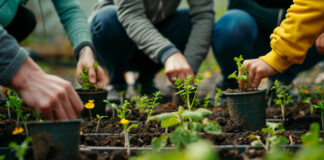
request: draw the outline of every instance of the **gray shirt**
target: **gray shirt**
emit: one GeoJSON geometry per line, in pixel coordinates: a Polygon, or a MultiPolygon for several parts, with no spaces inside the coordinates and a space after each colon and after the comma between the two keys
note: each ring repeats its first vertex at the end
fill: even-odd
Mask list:
{"type": "MultiPolygon", "coordinates": [[[[154,27],[154,25],[168,18],[175,13],[180,1],[181,0],[103,0],[95,7],[98,9],[106,5],[115,4],[118,18],[121,24],[125,29],[128,36],[134,41],[138,48],[148,55],[151,59],[164,64],[168,57],[177,52],[181,52],[175,46],[154,27]]],[[[189,10],[191,25],[192,29],[187,42],[184,54],[193,71],[197,72],[201,63],[205,58],[209,50],[214,19],[213,0],[188,0],[190,8],[189,10]]]]}

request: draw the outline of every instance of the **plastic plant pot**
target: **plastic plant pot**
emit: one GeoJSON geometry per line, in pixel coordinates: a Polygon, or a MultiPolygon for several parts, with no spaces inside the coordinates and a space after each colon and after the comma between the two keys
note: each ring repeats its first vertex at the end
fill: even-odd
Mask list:
{"type": "Polygon", "coordinates": [[[227,99],[229,106],[229,110],[231,117],[232,120],[237,124],[242,125],[245,129],[250,130],[257,130],[261,129],[265,127],[266,115],[266,109],[267,105],[266,96],[266,89],[262,90],[252,92],[236,93],[232,93],[224,92],[224,94],[227,98],[227,99]]]}
{"type": "Polygon", "coordinates": [[[69,120],[65,121],[45,121],[41,122],[37,121],[32,121],[27,124],[30,136],[32,136],[32,146],[33,152],[35,159],[48,159],[49,157],[57,159],[64,159],[75,156],[79,152],[80,136],[80,130],[81,120],[69,120]]]}
{"type": "MultiPolygon", "coordinates": [[[[95,117],[97,113],[98,114],[101,115],[105,115],[106,113],[106,104],[102,101],[106,99],[107,99],[108,93],[108,91],[103,89],[104,90],[95,91],[93,92],[89,91],[85,91],[81,89],[76,89],[77,92],[83,103],[83,104],[88,103],[88,100],[94,100],[95,107],[91,110],[92,117],[95,117]]],[[[84,109],[82,113],[81,112],[82,117],[89,117],[89,113],[88,109],[84,109]]]]}

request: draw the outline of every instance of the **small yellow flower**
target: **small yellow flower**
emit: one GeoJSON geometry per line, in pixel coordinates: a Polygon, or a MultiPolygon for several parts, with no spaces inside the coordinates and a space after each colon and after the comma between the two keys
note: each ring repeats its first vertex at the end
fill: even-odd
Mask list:
{"type": "Polygon", "coordinates": [[[16,135],[24,132],[24,129],[21,127],[16,127],[12,133],[12,135],[16,135]]]}
{"type": "Polygon", "coordinates": [[[309,91],[306,89],[303,90],[305,94],[309,94],[309,91]]]}
{"type": "Polygon", "coordinates": [[[6,95],[5,94],[8,89],[7,87],[4,87],[2,91],[1,92],[2,95],[6,95]]]}
{"type": "Polygon", "coordinates": [[[87,102],[84,106],[85,108],[90,110],[94,108],[95,107],[94,100],[88,100],[88,104],[87,102]]]}
{"type": "Polygon", "coordinates": [[[204,78],[207,79],[211,77],[211,72],[208,71],[204,73],[204,78]]]}
{"type": "Polygon", "coordinates": [[[320,87],[321,86],[317,85],[316,84],[315,89],[320,89],[320,87]]]}
{"type": "Polygon", "coordinates": [[[120,123],[124,125],[124,124],[128,124],[129,122],[129,120],[128,120],[124,118],[120,120],[120,123]]]}

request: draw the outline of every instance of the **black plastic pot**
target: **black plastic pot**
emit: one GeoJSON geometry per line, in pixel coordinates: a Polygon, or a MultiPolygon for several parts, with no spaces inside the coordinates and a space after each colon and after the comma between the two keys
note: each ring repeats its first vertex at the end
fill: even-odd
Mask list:
{"type": "Polygon", "coordinates": [[[48,157],[60,159],[68,158],[68,157],[76,155],[79,151],[80,137],[80,130],[81,120],[69,120],[67,121],[45,121],[41,122],[37,121],[28,122],[27,127],[28,125],[29,134],[32,138],[32,146],[35,159],[47,159],[48,157]]]}
{"type": "Polygon", "coordinates": [[[236,93],[232,93],[224,92],[224,94],[227,98],[227,100],[229,105],[229,109],[231,117],[232,120],[236,123],[243,126],[245,129],[250,130],[256,130],[261,129],[265,127],[266,115],[266,109],[267,105],[266,96],[266,88],[265,90],[261,90],[252,92],[236,93]]]}
{"type": "MultiPolygon", "coordinates": [[[[85,91],[81,89],[76,89],[77,92],[83,103],[83,104],[88,103],[88,100],[94,100],[95,107],[91,110],[92,117],[95,117],[96,115],[97,114],[102,115],[106,115],[106,104],[102,101],[106,99],[107,99],[108,91],[103,89],[104,90],[94,91],[96,92],[85,91]]],[[[81,113],[82,117],[89,117],[89,110],[84,108],[83,112],[81,113]]]]}

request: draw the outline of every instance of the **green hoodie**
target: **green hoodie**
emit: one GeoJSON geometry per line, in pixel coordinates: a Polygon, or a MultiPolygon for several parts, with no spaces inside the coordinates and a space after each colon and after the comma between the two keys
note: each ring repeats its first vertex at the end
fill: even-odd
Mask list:
{"type": "MultiPolygon", "coordinates": [[[[27,57],[26,52],[19,47],[17,41],[5,31],[5,27],[9,25],[14,18],[17,11],[18,5],[24,5],[29,0],[0,0],[0,84],[6,85],[14,74],[20,67],[23,63],[27,57]]],[[[75,51],[75,56],[77,57],[80,50],[86,45],[92,46],[92,40],[91,36],[90,29],[85,16],[83,12],[80,7],[80,4],[78,0],[52,0],[52,2],[66,31],[69,39],[75,51]]]]}

